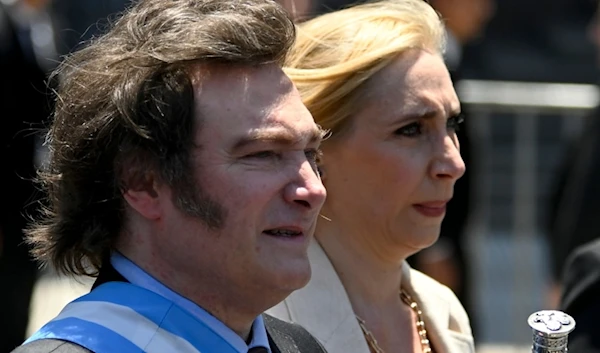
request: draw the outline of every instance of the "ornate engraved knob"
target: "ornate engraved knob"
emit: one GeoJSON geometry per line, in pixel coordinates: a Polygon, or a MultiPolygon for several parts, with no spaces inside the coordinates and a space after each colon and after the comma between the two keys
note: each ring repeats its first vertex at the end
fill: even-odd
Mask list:
{"type": "Polygon", "coordinates": [[[560,311],[552,310],[543,310],[531,314],[528,319],[528,323],[533,331],[533,338],[532,353],[564,353],[568,351],[568,335],[575,327],[575,320],[570,316],[560,311]]]}

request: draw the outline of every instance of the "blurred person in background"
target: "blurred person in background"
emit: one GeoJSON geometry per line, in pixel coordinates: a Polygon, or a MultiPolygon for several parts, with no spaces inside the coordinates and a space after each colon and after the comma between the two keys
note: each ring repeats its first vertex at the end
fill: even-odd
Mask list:
{"type": "Polygon", "coordinates": [[[462,76],[469,79],[535,82],[562,82],[593,83],[597,75],[592,58],[593,51],[582,33],[594,12],[595,0],[522,0],[503,0],[495,2],[495,14],[486,27],[484,40],[474,42],[467,46],[463,54],[463,61],[466,65],[462,76]]]}
{"type": "Polygon", "coordinates": [[[4,70],[0,84],[0,105],[2,109],[0,124],[0,184],[4,190],[0,193],[0,289],[0,352],[7,352],[22,342],[25,338],[28,321],[31,295],[38,273],[36,264],[30,257],[24,239],[23,231],[29,217],[35,214],[37,197],[34,182],[36,162],[38,158],[36,145],[43,127],[42,123],[49,114],[51,104],[46,94],[47,90],[45,85],[46,71],[55,64],[56,58],[52,38],[52,28],[49,20],[48,5],[46,1],[19,0],[14,2],[0,2],[0,65],[4,70]]]}
{"type": "Polygon", "coordinates": [[[600,353],[600,335],[598,335],[598,317],[600,317],[600,238],[579,246],[572,251],[566,260],[562,283],[563,289],[559,308],[573,317],[576,323],[575,329],[569,336],[569,352],[600,353]]]}
{"type": "Polygon", "coordinates": [[[452,198],[455,182],[464,174],[465,166],[461,157],[456,132],[461,121],[460,105],[442,56],[445,37],[443,23],[432,7],[422,0],[391,0],[371,2],[328,13],[299,24],[296,43],[286,63],[286,72],[293,80],[317,123],[331,132],[331,137],[324,142],[322,158],[319,165],[328,194],[309,252],[314,275],[306,287],[295,292],[269,312],[283,319],[299,323],[320,339],[330,353],[404,352],[472,352],[474,348],[468,316],[452,291],[428,276],[411,268],[406,258],[432,245],[437,240],[448,201],[452,198]]]}
{"type": "MultiPolygon", "coordinates": [[[[597,179],[600,172],[600,105],[586,116],[585,126],[581,134],[567,149],[559,171],[551,204],[548,228],[551,272],[552,276],[550,306],[557,306],[563,290],[561,283],[567,259],[577,248],[596,239],[600,239],[600,225],[598,221],[598,204],[600,200],[600,184],[597,179]]],[[[600,12],[598,9],[589,24],[588,33],[590,39],[597,49],[597,64],[600,69],[600,12]]]]}
{"type": "Polygon", "coordinates": [[[65,55],[75,50],[88,43],[88,40],[105,32],[111,21],[116,19],[117,14],[132,4],[132,0],[112,0],[92,1],[70,0],[52,0],[51,5],[54,16],[60,27],[56,34],[56,44],[57,50],[61,55],[65,55]]]}
{"type": "Polygon", "coordinates": [[[495,0],[429,0],[430,5],[439,12],[443,19],[446,27],[447,37],[447,46],[444,55],[445,61],[451,74],[458,75],[457,79],[460,79],[462,60],[462,52],[464,47],[482,39],[487,24],[492,19],[495,12],[495,0]]]}
{"type": "MultiPolygon", "coordinates": [[[[600,337],[598,333],[598,318],[600,314],[600,227],[598,221],[598,204],[600,200],[600,185],[597,180],[600,169],[600,105],[589,114],[581,136],[577,138],[566,152],[559,176],[551,210],[549,236],[549,242],[553,280],[553,296],[552,300],[556,300],[558,308],[572,316],[576,322],[575,330],[569,335],[569,351],[592,353],[600,352],[600,337]]],[[[588,27],[589,38],[597,49],[597,64],[600,69],[600,3],[588,27]]]]}
{"type": "Polygon", "coordinates": [[[275,0],[279,3],[291,14],[295,22],[301,22],[307,19],[313,15],[315,3],[320,0],[275,0]]]}

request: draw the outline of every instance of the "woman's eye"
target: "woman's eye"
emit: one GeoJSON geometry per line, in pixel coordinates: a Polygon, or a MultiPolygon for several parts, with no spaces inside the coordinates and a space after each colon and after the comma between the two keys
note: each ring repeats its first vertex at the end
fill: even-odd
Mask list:
{"type": "Polygon", "coordinates": [[[456,132],[460,130],[460,126],[464,121],[464,115],[465,114],[461,113],[459,114],[449,118],[447,122],[447,128],[456,132]]]}
{"type": "Polygon", "coordinates": [[[394,134],[399,136],[410,137],[415,137],[421,134],[422,132],[422,127],[421,123],[417,122],[413,122],[415,123],[412,123],[395,130],[394,134]]]}

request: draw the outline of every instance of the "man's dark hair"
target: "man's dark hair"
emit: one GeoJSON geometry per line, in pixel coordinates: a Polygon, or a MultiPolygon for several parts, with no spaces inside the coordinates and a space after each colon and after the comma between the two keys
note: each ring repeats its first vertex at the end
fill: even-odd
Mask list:
{"type": "Polygon", "coordinates": [[[47,193],[43,216],[28,229],[29,243],[33,245],[33,254],[39,261],[52,264],[60,273],[94,276],[110,253],[117,237],[123,230],[125,211],[124,190],[145,188],[150,177],[172,187],[176,205],[185,213],[201,217],[209,227],[219,227],[219,215],[214,213],[215,207],[202,198],[191,171],[190,157],[198,124],[194,122],[194,108],[192,70],[208,70],[211,63],[225,63],[255,65],[270,63],[282,64],[295,38],[293,23],[283,8],[271,0],[141,0],[125,10],[104,35],[91,40],[84,48],[68,56],[50,77],[57,83],[55,109],[47,140],[50,152],[48,165],[40,174],[41,185],[47,193]]]}

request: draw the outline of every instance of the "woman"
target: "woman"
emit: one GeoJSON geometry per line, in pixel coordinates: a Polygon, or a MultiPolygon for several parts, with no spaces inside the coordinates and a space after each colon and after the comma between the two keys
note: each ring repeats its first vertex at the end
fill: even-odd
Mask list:
{"type": "Polygon", "coordinates": [[[332,134],[324,143],[320,169],[328,194],[309,254],[314,272],[309,284],[272,309],[270,313],[282,319],[299,323],[320,339],[329,353],[408,352],[474,352],[474,347],[468,317],[454,294],[436,281],[410,268],[405,258],[431,245],[437,240],[446,205],[452,196],[455,182],[465,171],[456,135],[460,119],[460,106],[442,57],[445,30],[436,12],[423,0],[389,0],[359,5],[320,16],[299,25],[297,43],[289,58],[286,71],[298,87],[305,103],[318,123],[332,134]]]}

